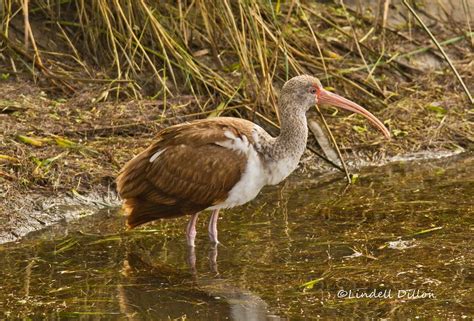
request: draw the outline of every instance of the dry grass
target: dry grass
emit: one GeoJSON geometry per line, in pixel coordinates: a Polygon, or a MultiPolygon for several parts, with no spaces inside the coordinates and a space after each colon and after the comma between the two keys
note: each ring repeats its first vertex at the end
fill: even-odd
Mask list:
{"type": "MultiPolygon", "coordinates": [[[[396,83],[411,81],[420,69],[404,62],[399,56],[409,53],[398,46],[405,41],[407,30],[415,47],[425,38],[421,30],[415,35],[412,18],[402,5],[392,8],[379,4],[380,10],[372,16],[360,14],[341,3],[327,5],[310,2],[288,1],[199,1],[157,2],[112,0],[18,1],[2,0],[1,9],[4,13],[0,29],[3,62],[13,74],[26,72],[36,79],[47,79],[52,86],[71,94],[80,89],[80,82],[98,82],[104,84],[102,98],[116,97],[122,93],[136,98],[144,94],[165,99],[170,96],[188,94],[209,98],[201,104],[201,109],[214,108],[221,103],[245,103],[267,116],[275,117],[276,95],[273,85],[280,84],[295,74],[310,73],[320,77],[325,85],[358,94],[364,103],[382,108],[397,96],[405,93],[396,83]],[[391,14],[399,10],[407,21],[398,30],[387,28],[387,17],[389,9],[391,14]]],[[[453,24],[441,37],[458,34],[466,44],[472,35],[462,34],[458,30],[470,30],[470,20],[466,25],[453,24]]]]}

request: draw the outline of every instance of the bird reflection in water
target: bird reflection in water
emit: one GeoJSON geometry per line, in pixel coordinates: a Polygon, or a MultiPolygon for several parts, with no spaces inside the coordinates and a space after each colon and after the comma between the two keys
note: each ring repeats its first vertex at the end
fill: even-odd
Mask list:
{"type": "Polygon", "coordinates": [[[118,291],[120,312],[124,314],[129,320],[136,320],[145,318],[158,319],[174,319],[184,317],[196,320],[228,319],[233,320],[287,320],[269,312],[268,304],[259,296],[249,291],[233,285],[231,281],[221,277],[218,272],[217,263],[217,246],[211,246],[209,250],[210,273],[199,273],[196,267],[196,256],[194,247],[188,247],[187,256],[188,269],[182,270],[154,260],[139,253],[130,251],[123,263],[122,274],[127,280],[118,286],[118,291]]]}

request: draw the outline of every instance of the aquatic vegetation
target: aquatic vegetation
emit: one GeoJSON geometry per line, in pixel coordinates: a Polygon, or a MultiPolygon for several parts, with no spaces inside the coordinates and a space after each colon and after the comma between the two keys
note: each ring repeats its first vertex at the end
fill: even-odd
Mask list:
{"type": "MultiPolygon", "coordinates": [[[[0,317],[61,319],[67,317],[91,318],[135,317],[160,319],[177,318],[201,319],[251,317],[256,320],[265,320],[272,316],[291,319],[310,318],[335,318],[350,315],[356,317],[389,318],[426,317],[462,319],[469,316],[472,303],[469,266],[473,265],[471,224],[474,208],[471,197],[474,189],[472,168],[474,157],[465,155],[436,161],[406,162],[362,170],[356,183],[347,187],[343,180],[335,179],[336,173],[327,174],[317,179],[294,177],[284,186],[268,188],[263,195],[246,206],[226,212],[220,223],[222,245],[216,253],[209,247],[205,233],[198,233],[196,271],[189,270],[186,260],[188,253],[183,236],[186,219],[156,222],[139,230],[124,231],[122,216],[113,209],[104,210],[88,217],[53,227],[19,242],[0,245],[0,279],[0,317]]],[[[198,225],[198,230],[207,229],[203,219],[198,225]]]]}

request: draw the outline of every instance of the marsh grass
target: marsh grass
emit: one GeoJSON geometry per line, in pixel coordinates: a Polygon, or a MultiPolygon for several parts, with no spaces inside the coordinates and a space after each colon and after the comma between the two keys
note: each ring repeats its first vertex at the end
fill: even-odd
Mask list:
{"type": "MultiPolygon", "coordinates": [[[[219,115],[231,104],[246,103],[252,110],[241,110],[245,114],[258,112],[271,119],[277,119],[275,84],[280,84],[295,74],[308,73],[316,75],[323,80],[324,85],[356,93],[366,102],[382,108],[398,94],[397,82],[411,77],[418,70],[397,58],[400,54],[393,44],[403,38],[398,30],[387,29],[388,2],[380,3],[383,18],[366,16],[351,10],[342,2],[322,4],[305,1],[232,1],[228,0],[160,2],[113,0],[59,0],[55,1],[35,0],[3,0],[0,9],[3,13],[0,29],[3,62],[13,74],[26,72],[36,80],[46,79],[52,87],[70,94],[78,91],[83,83],[102,84],[102,93],[98,99],[120,98],[124,95],[139,98],[143,95],[162,98],[166,102],[167,97],[188,94],[195,96],[202,111],[220,106],[219,115]]],[[[469,18],[466,27],[470,31],[469,18]]],[[[407,13],[407,24],[411,21],[407,13]]]]}

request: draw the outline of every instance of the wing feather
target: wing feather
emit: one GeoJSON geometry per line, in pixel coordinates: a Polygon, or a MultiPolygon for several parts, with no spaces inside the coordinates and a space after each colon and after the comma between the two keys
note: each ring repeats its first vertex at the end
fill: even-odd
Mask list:
{"type": "Polygon", "coordinates": [[[243,120],[231,118],[216,118],[208,120],[202,120],[170,127],[159,132],[153,144],[126,164],[121,171],[117,179],[117,188],[121,197],[125,200],[125,207],[129,215],[129,225],[133,227],[159,218],[172,217],[194,213],[224,201],[228,196],[229,192],[241,178],[246,168],[246,155],[237,151],[219,145],[220,142],[228,141],[229,131],[236,137],[245,137],[252,144],[252,129],[254,125],[250,122],[243,120]]]}

